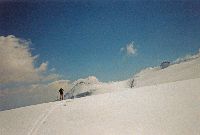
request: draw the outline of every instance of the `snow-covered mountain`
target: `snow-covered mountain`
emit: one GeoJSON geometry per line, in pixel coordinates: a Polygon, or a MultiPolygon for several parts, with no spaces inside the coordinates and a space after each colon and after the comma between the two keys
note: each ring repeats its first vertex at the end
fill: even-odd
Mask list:
{"type": "Polygon", "coordinates": [[[197,78],[200,78],[200,57],[194,57],[194,58],[182,60],[182,61],[177,63],[177,62],[164,69],[159,68],[161,67],[148,68],[143,70],[137,74],[133,77],[134,81],[134,86],[137,87],[145,86],[150,85],[155,85],[157,84],[171,82],[185,80],[197,78]]]}
{"type": "Polygon", "coordinates": [[[163,83],[173,82],[178,81],[191,79],[200,78],[200,57],[195,55],[196,56],[189,59],[182,59],[178,61],[177,61],[166,68],[162,69],[159,67],[147,68],[134,75],[132,78],[123,81],[111,82],[106,82],[108,83],[100,82],[96,77],[92,76],[91,76],[85,79],[80,79],[74,82],[73,85],[74,86],[71,90],[68,95],[68,97],[66,93],[66,99],[72,96],[77,97],[90,95],[94,95],[103,93],[110,92],[120,91],[125,88],[133,88],[146,86],[155,85],[163,83]]]}

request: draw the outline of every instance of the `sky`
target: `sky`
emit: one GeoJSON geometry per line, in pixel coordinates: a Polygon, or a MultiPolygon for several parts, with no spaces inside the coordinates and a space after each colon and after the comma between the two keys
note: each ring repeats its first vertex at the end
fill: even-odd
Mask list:
{"type": "MultiPolygon", "coordinates": [[[[80,0],[40,1],[23,0],[19,1],[9,1],[5,0],[0,2],[0,97],[7,98],[8,95],[14,95],[13,101],[6,101],[2,104],[7,106],[10,102],[23,104],[34,96],[30,95],[24,100],[18,100],[23,96],[14,94],[30,93],[34,91],[35,93],[46,93],[42,90],[52,90],[59,89],[61,86],[66,89],[81,78],[91,77],[103,82],[123,80],[130,78],[139,71],[147,67],[152,67],[159,66],[161,62],[166,61],[174,62],[178,59],[198,53],[200,46],[200,1],[150,1],[124,1],[114,0],[102,1],[90,0],[78,1],[80,0]]],[[[38,100],[37,95],[33,100],[38,100]]]]}
{"type": "Polygon", "coordinates": [[[102,81],[122,80],[132,76],[136,72],[145,67],[158,65],[165,60],[171,61],[188,53],[195,53],[200,46],[200,24],[200,2],[196,1],[179,1],[175,2],[143,1],[79,1],[39,2],[0,2],[0,9],[1,16],[0,23],[0,34],[3,36],[13,35],[18,38],[31,41],[30,47],[32,55],[40,55],[35,64],[37,67],[43,62],[48,61],[48,67],[55,70],[65,79],[74,80],[92,75],[96,76],[102,81]],[[131,53],[128,50],[128,46],[134,49],[131,53]]]}

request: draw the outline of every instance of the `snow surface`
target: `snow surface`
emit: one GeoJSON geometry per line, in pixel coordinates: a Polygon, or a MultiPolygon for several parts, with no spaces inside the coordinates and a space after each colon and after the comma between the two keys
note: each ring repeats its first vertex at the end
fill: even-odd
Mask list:
{"type": "Polygon", "coordinates": [[[135,134],[138,135],[200,135],[200,78],[193,79],[162,84],[131,89],[125,88],[120,92],[109,93],[97,95],[71,100],[67,100],[36,105],[9,110],[0,112],[0,134],[3,135],[74,135],[131,135],[135,134]]]}
{"type": "Polygon", "coordinates": [[[194,55],[195,57],[185,61],[184,63],[184,61],[180,63],[176,63],[164,69],[160,69],[160,67],[148,68],[143,70],[134,76],[133,78],[135,82],[134,81],[134,86],[137,87],[153,85],[170,82],[185,80],[197,78],[200,78],[200,52],[198,55],[194,55]]]}

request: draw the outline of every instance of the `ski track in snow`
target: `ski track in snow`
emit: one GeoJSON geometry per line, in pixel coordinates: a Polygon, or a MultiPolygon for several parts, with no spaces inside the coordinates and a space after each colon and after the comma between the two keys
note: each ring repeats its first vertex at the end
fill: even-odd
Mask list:
{"type": "Polygon", "coordinates": [[[39,118],[38,116],[38,118],[35,122],[33,126],[30,131],[29,131],[27,135],[35,135],[42,124],[43,123],[44,123],[52,112],[59,106],[63,104],[63,102],[59,103],[61,104],[53,104],[50,110],[47,108],[47,109],[42,115],[41,114],[39,118]]]}

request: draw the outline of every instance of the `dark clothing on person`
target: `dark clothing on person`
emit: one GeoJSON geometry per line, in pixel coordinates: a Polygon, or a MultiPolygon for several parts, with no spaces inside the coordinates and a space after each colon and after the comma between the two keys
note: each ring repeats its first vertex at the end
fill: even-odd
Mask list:
{"type": "Polygon", "coordinates": [[[63,91],[65,91],[61,88],[59,91],[60,95],[60,100],[63,100],[63,91]]]}
{"type": "Polygon", "coordinates": [[[64,90],[62,88],[59,90],[60,94],[64,94],[63,93],[64,90]]]}

